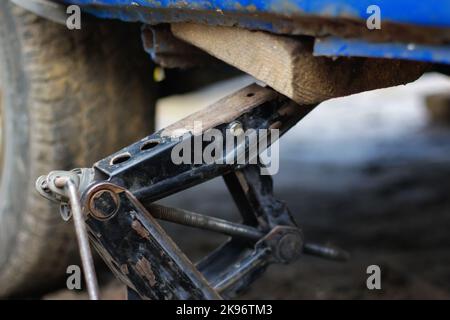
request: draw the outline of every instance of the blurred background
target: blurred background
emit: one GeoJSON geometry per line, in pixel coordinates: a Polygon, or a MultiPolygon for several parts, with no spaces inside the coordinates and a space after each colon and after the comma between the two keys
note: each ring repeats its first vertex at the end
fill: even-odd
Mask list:
{"type": "MultiPolygon", "coordinates": [[[[343,264],[306,256],[290,266],[271,266],[266,273],[242,298],[263,299],[450,299],[450,169],[450,79],[439,74],[427,74],[416,82],[403,86],[373,91],[324,102],[282,138],[280,144],[280,171],[273,178],[277,198],[285,201],[303,230],[307,240],[338,245],[351,253],[351,259],[343,264]],[[368,290],[366,286],[366,268],[373,263],[381,267],[381,290],[368,290]]],[[[216,84],[194,93],[167,97],[157,103],[157,127],[161,128],[185,116],[254,81],[251,77],[243,76],[216,84]]],[[[217,179],[165,199],[160,203],[232,220],[239,220],[237,210],[222,180],[217,179]]],[[[215,234],[169,224],[163,224],[181,247],[195,262],[222,242],[224,238],[215,234]]],[[[103,298],[114,299],[124,297],[124,289],[114,280],[104,274],[103,298]]],[[[46,299],[71,299],[88,298],[84,294],[63,290],[46,295],[46,299]]]]}

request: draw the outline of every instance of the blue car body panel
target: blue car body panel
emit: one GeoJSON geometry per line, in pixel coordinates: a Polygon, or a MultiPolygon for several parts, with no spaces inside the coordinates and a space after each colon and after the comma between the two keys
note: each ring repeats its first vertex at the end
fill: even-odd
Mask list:
{"type": "Polygon", "coordinates": [[[450,45],[436,45],[408,44],[395,42],[391,43],[372,43],[359,39],[346,39],[335,37],[329,37],[315,41],[314,55],[331,56],[345,56],[349,57],[353,56],[366,57],[387,58],[392,59],[394,58],[401,59],[450,64],[450,45]]]}
{"type": "Polygon", "coordinates": [[[271,14],[289,17],[300,16],[314,16],[336,18],[348,18],[360,20],[364,20],[368,18],[367,8],[371,5],[378,5],[382,10],[382,19],[386,21],[416,25],[450,27],[450,1],[445,0],[327,0],[202,0],[71,0],[66,2],[82,5],[96,5],[99,15],[108,16],[108,8],[120,8],[124,10],[121,15],[125,18],[130,8],[164,9],[181,9],[197,11],[207,11],[219,13],[233,12],[238,13],[248,13],[271,14]]]}
{"type": "MultiPolygon", "coordinates": [[[[289,33],[289,27],[283,25],[283,21],[290,21],[307,17],[331,18],[338,21],[344,19],[364,23],[371,13],[367,13],[367,8],[372,5],[380,6],[382,21],[396,24],[425,27],[450,28],[450,0],[295,0],[63,0],[67,3],[81,5],[84,10],[101,18],[113,18],[128,21],[139,21],[152,24],[168,22],[197,21],[213,25],[238,25],[245,28],[268,31],[278,33],[289,33]],[[270,17],[277,17],[278,23],[274,22],[270,17]]],[[[334,37],[321,40],[315,47],[315,54],[330,56],[359,56],[406,59],[410,59],[429,62],[450,63],[450,50],[449,45],[426,45],[414,44],[413,50],[409,43],[372,43],[362,39],[345,39],[334,37]]]]}

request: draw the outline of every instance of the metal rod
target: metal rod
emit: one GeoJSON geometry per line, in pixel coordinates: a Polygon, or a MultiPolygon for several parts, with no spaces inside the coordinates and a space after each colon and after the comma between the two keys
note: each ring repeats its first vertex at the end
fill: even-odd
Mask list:
{"type": "Polygon", "coordinates": [[[85,276],[88,293],[91,300],[99,300],[99,292],[97,279],[94,266],[92,254],[89,243],[89,240],[82,212],[77,187],[71,179],[66,179],[65,183],[70,201],[71,207],[77,239],[84,273],[85,276]]]}
{"type": "Polygon", "coordinates": [[[226,235],[238,237],[255,241],[259,241],[265,234],[256,228],[213,217],[207,216],[181,209],[162,206],[157,204],[152,203],[150,204],[143,204],[146,208],[155,218],[188,226],[202,229],[221,233],[226,235]]]}
{"type": "Polygon", "coordinates": [[[313,243],[305,243],[303,248],[303,252],[306,254],[312,255],[332,260],[339,261],[347,261],[349,258],[349,253],[341,249],[337,248],[333,248],[328,246],[324,246],[319,244],[313,243]]]}
{"type": "MultiPolygon", "coordinates": [[[[205,230],[221,233],[226,235],[238,237],[256,242],[264,237],[265,233],[253,227],[213,217],[207,216],[181,209],[168,207],[152,203],[148,204],[144,204],[147,210],[157,219],[163,220],[205,230]]],[[[342,249],[329,247],[314,243],[306,242],[303,247],[303,254],[312,255],[336,261],[345,261],[349,259],[349,254],[342,249]]]]}

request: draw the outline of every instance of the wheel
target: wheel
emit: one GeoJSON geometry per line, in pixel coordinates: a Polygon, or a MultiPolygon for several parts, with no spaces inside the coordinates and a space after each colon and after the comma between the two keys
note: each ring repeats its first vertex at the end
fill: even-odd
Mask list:
{"type": "Polygon", "coordinates": [[[70,31],[64,27],[42,19],[5,1],[0,1],[0,77],[1,153],[0,218],[0,297],[37,294],[52,287],[65,285],[66,267],[73,261],[76,244],[71,225],[62,222],[57,209],[39,196],[34,189],[34,181],[40,175],[56,169],[68,170],[77,167],[91,166],[94,162],[128,144],[150,133],[152,129],[155,96],[151,76],[152,65],[141,46],[139,25],[93,21],[83,24],[81,31],[70,31]]]}

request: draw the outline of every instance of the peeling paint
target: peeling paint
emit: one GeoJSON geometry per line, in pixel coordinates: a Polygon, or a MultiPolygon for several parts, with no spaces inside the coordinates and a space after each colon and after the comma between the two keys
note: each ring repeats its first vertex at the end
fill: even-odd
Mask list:
{"type": "Polygon", "coordinates": [[[144,258],[139,259],[136,264],[136,271],[143,277],[147,279],[151,287],[153,287],[156,283],[156,278],[152,270],[150,262],[147,259],[143,257],[144,258]]]}
{"type": "Polygon", "coordinates": [[[139,221],[135,220],[134,219],[131,225],[133,229],[137,232],[140,237],[145,239],[150,240],[150,234],[142,225],[139,221]]]}

